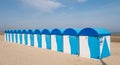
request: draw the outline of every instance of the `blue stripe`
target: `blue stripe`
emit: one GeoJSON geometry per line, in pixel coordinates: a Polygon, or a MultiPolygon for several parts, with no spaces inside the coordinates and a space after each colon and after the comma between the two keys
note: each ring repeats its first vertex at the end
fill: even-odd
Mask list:
{"type": "Polygon", "coordinates": [[[10,32],[8,36],[9,36],[9,42],[10,40],[10,32]]]}
{"type": "Polygon", "coordinates": [[[29,44],[28,43],[28,41],[27,34],[24,34],[24,37],[25,45],[29,44]]]}
{"type": "Polygon", "coordinates": [[[51,39],[50,35],[46,35],[46,41],[47,49],[51,49],[51,39]]]}
{"type": "Polygon", "coordinates": [[[102,50],[101,59],[105,57],[110,56],[110,52],[108,46],[106,38],[105,37],[104,42],[103,49],[102,50]]]}
{"type": "Polygon", "coordinates": [[[20,38],[20,44],[22,44],[22,34],[19,34],[20,38]]]}
{"type": "Polygon", "coordinates": [[[92,58],[99,59],[100,51],[100,47],[99,38],[95,37],[93,37],[89,36],[88,39],[88,43],[90,51],[90,55],[92,55],[90,57],[92,58]]]}
{"type": "Polygon", "coordinates": [[[30,34],[30,39],[31,43],[30,41],[31,46],[34,46],[34,35],[32,34],[30,34]]]}
{"type": "Polygon", "coordinates": [[[70,44],[71,50],[71,54],[73,54],[78,55],[79,53],[79,37],[77,36],[69,36],[70,44]]]}
{"type": "Polygon", "coordinates": [[[61,35],[56,35],[57,48],[57,51],[63,52],[63,36],[61,35]]]}
{"type": "Polygon", "coordinates": [[[37,35],[38,47],[41,48],[42,46],[41,36],[42,35],[38,34],[37,35]]]}
{"type": "Polygon", "coordinates": [[[19,35],[15,34],[16,38],[16,43],[18,43],[18,36],[19,35]]]}
{"type": "Polygon", "coordinates": [[[14,34],[12,32],[12,42],[14,42],[14,34]]]}

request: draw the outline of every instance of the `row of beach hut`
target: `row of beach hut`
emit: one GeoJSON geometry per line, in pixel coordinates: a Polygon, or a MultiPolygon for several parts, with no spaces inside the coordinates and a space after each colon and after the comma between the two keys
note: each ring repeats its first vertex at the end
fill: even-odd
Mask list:
{"type": "Polygon", "coordinates": [[[20,44],[31,46],[35,46],[34,47],[47,49],[59,52],[62,52],[74,55],[78,55],[78,56],[87,58],[100,59],[110,56],[111,52],[110,51],[110,32],[107,30],[103,28],[85,28],[79,29],[81,28],[76,29],[76,28],[58,29],[57,28],[55,29],[42,29],[30,30],[32,29],[26,30],[5,30],[4,34],[5,38],[6,41],[9,42],[20,44]]]}

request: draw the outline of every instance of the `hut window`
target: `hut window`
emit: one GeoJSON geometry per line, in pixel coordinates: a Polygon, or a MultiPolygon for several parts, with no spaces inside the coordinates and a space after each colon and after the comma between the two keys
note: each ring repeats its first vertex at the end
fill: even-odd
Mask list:
{"type": "Polygon", "coordinates": [[[104,44],[103,43],[103,37],[104,36],[100,37],[100,45],[104,44]]]}

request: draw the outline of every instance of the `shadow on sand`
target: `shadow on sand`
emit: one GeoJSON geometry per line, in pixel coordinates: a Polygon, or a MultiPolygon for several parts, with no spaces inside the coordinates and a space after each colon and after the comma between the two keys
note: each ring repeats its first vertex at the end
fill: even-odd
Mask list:
{"type": "Polygon", "coordinates": [[[107,65],[101,58],[100,62],[101,60],[102,65],[107,65]]]}

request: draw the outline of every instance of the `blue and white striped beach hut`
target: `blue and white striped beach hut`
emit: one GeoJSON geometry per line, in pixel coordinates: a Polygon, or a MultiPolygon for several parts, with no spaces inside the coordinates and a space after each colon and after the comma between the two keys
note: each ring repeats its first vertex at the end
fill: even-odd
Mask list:
{"type": "Polygon", "coordinates": [[[14,30],[14,38],[15,36],[14,42],[17,43],[18,43],[18,30],[14,30]]]}
{"type": "Polygon", "coordinates": [[[22,30],[22,44],[27,45],[28,43],[28,36],[27,38],[28,34],[27,36],[28,32],[28,30],[24,30],[26,29],[22,30]]]}
{"type": "Polygon", "coordinates": [[[101,59],[105,57],[110,56],[110,32],[108,30],[101,28],[84,28],[84,30],[83,28],[79,34],[80,36],[80,55],[81,57],[92,58],[97,59],[101,59]]]}
{"type": "Polygon", "coordinates": [[[12,37],[13,35],[12,39],[13,37],[12,42],[15,43],[16,43],[16,30],[13,30],[13,34],[12,37]]]}
{"type": "Polygon", "coordinates": [[[58,29],[53,29],[51,32],[51,50],[62,52],[63,52],[63,33],[62,35],[63,31],[64,30],[58,29]]]}
{"type": "Polygon", "coordinates": [[[8,30],[5,30],[4,33],[5,41],[9,42],[9,35],[8,30]]]}
{"type": "Polygon", "coordinates": [[[63,32],[63,40],[64,46],[63,44],[64,48],[64,52],[67,53],[77,55],[79,55],[79,38],[78,33],[81,29],[76,30],[76,29],[69,28],[67,29],[63,32]]]}
{"type": "Polygon", "coordinates": [[[34,32],[34,46],[40,48],[42,47],[41,34],[40,30],[38,29],[37,28],[34,32]]]}
{"type": "Polygon", "coordinates": [[[12,30],[9,30],[9,37],[10,35],[9,39],[10,37],[10,42],[12,42],[12,30]]]}
{"type": "Polygon", "coordinates": [[[10,42],[10,30],[7,31],[8,42],[10,42]]]}
{"type": "Polygon", "coordinates": [[[101,59],[107,57],[111,55],[110,46],[110,35],[111,35],[109,31],[105,29],[101,28],[87,28],[79,29],[81,28],[76,29],[76,28],[58,29],[56,28],[54,29],[48,29],[50,30],[46,29],[40,30],[38,29],[34,30],[28,29],[30,30],[5,30],[4,34],[5,38],[5,41],[10,42],[18,43],[23,44],[30,46],[32,46],[40,48],[50,49],[56,51],[62,52],[75,55],[79,55],[81,57],[96,59],[101,59]]]}
{"type": "Polygon", "coordinates": [[[30,30],[32,29],[28,30],[28,35],[27,33],[28,37],[28,46],[34,46],[34,30],[30,30]]]}
{"type": "Polygon", "coordinates": [[[47,29],[43,29],[41,33],[42,39],[42,48],[51,49],[51,38],[50,31],[47,29]]]}
{"type": "Polygon", "coordinates": [[[8,33],[6,29],[4,32],[4,40],[7,41],[7,33],[8,33]]]}
{"type": "Polygon", "coordinates": [[[14,30],[11,30],[12,39],[12,43],[14,43],[15,36],[14,35],[14,30]]]}
{"type": "Polygon", "coordinates": [[[20,30],[18,30],[18,35],[17,33],[18,37],[18,44],[22,44],[22,31],[20,30]]]}
{"type": "Polygon", "coordinates": [[[7,30],[5,30],[4,33],[4,40],[7,41],[7,30]]]}

